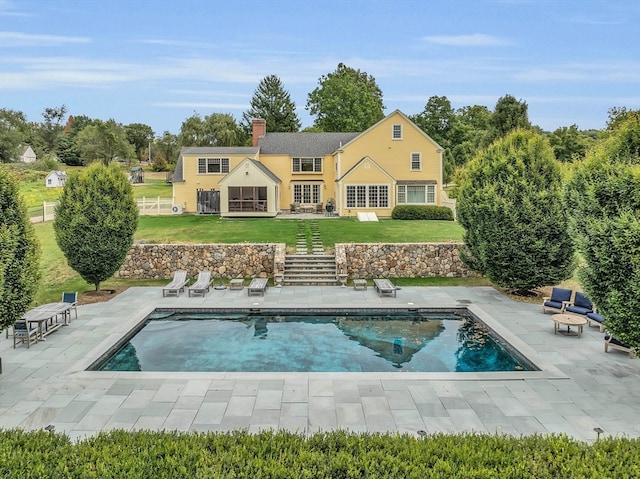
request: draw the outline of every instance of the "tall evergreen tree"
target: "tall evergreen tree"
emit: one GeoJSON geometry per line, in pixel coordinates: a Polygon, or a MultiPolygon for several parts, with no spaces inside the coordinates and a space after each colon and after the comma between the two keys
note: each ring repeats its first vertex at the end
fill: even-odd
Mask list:
{"type": "Polygon", "coordinates": [[[373,76],[339,63],[336,71],[323,76],[318,80],[319,85],[308,96],[306,108],[315,118],[314,125],[323,131],[330,132],[362,132],[383,118],[384,114],[383,95],[373,76]]]}
{"type": "Polygon", "coordinates": [[[40,250],[35,232],[28,216],[26,206],[19,196],[17,181],[13,178],[8,170],[0,164],[0,330],[10,326],[23,316],[32,301],[38,287],[40,276],[39,268],[40,250]]]}
{"type": "Polygon", "coordinates": [[[259,118],[266,120],[267,132],[298,132],[300,128],[301,124],[296,112],[296,105],[291,99],[290,94],[285,90],[279,77],[275,75],[270,75],[263,78],[254,92],[253,96],[250,103],[250,109],[244,112],[242,116],[242,126],[250,134],[253,118],[259,118]]]}
{"type": "Polygon", "coordinates": [[[625,117],[613,125],[608,136],[588,152],[584,161],[578,164],[565,189],[566,210],[570,213],[569,232],[585,262],[578,271],[583,288],[603,316],[605,326],[618,339],[640,350],[640,245],[640,110],[625,112],[625,117]]]}
{"type": "Polygon", "coordinates": [[[123,263],[133,241],[133,236],[137,227],[138,209],[133,197],[133,189],[118,165],[112,164],[105,166],[100,163],[95,163],[81,172],[72,173],[67,180],[55,211],[54,229],[57,243],[67,259],[69,266],[98,291],[101,283],[112,276],[123,263]]]}
{"type": "Polygon", "coordinates": [[[493,144],[471,161],[462,175],[457,207],[459,222],[465,229],[465,241],[469,252],[462,257],[467,265],[486,276],[497,285],[523,293],[545,285],[556,284],[571,275],[573,262],[573,244],[566,231],[567,221],[566,214],[561,204],[561,178],[559,166],[548,143],[544,138],[530,130],[516,130],[493,144]]]}

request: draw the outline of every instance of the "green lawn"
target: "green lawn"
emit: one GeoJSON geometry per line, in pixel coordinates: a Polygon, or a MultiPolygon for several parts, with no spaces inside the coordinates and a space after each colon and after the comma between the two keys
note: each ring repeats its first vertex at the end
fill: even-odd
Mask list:
{"type": "MultiPolygon", "coordinates": [[[[182,216],[141,216],[135,236],[136,241],[144,240],[150,243],[212,243],[271,242],[286,243],[289,248],[294,246],[299,221],[311,221],[294,219],[222,219],[217,216],[205,216],[186,215],[182,216]]],[[[350,218],[318,220],[321,237],[326,248],[332,248],[336,242],[360,242],[364,243],[461,241],[463,229],[457,223],[444,221],[414,221],[382,220],[377,223],[360,222],[350,218]]],[[[67,265],[66,260],[56,243],[52,222],[35,224],[36,233],[41,243],[42,253],[41,265],[42,279],[36,298],[39,303],[58,300],[62,291],[68,290],[87,291],[92,289],[67,265]]],[[[407,278],[397,283],[404,285],[450,284],[487,284],[485,279],[433,278],[407,278]]],[[[104,290],[124,285],[158,285],[164,281],[135,281],[111,279],[101,285],[104,290]]]]}

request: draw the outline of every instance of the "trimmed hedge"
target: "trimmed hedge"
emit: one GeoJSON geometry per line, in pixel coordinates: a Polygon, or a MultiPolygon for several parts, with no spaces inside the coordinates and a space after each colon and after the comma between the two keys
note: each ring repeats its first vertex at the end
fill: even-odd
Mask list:
{"type": "Polygon", "coordinates": [[[146,431],[128,432],[117,430],[101,433],[73,444],[67,436],[38,431],[28,432],[17,429],[0,431],[0,477],[41,478],[227,478],[402,478],[537,478],[621,478],[640,477],[640,439],[606,438],[590,444],[572,439],[564,435],[538,435],[518,437],[476,434],[447,435],[439,434],[418,438],[408,435],[382,434],[359,434],[337,431],[306,436],[287,432],[263,432],[255,435],[244,432],[214,433],[191,433],[146,431]]]}
{"type": "Polygon", "coordinates": [[[448,207],[438,206],[406,205],[405,205],[399,205],[394,207],[392,214],[392,219],[405,220],[443,220],[454,221],[453,211],[448,207]]]}

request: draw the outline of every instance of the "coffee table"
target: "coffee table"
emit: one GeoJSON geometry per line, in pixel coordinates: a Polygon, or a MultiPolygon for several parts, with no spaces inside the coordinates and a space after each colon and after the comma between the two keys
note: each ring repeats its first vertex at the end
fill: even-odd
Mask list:
{"type": "Polygon", "coordinates": [[[551,318],[554,322],[554,334],[558,333],[560,325],[566,325],[567,329],[566,333],[561,331],[561,334],[570,335],[570,326],[577,326],[577,336],[581,337],[583,327],[587,322],[586,318],[581,317],[576,315],[566,314],[554,314],[551,318]]]}

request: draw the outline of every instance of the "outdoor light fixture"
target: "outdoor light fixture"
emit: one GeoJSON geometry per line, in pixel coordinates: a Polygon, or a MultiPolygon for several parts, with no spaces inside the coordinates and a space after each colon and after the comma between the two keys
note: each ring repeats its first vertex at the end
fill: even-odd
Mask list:
{"type": "Polygon", "coordinates": [[[595,440],[599,440],[600,438],[600,434],[604,433],[604,431],[603,429],[599,427],[595,427],[593,430],[597,433],[597,439],[595,440]]]}

